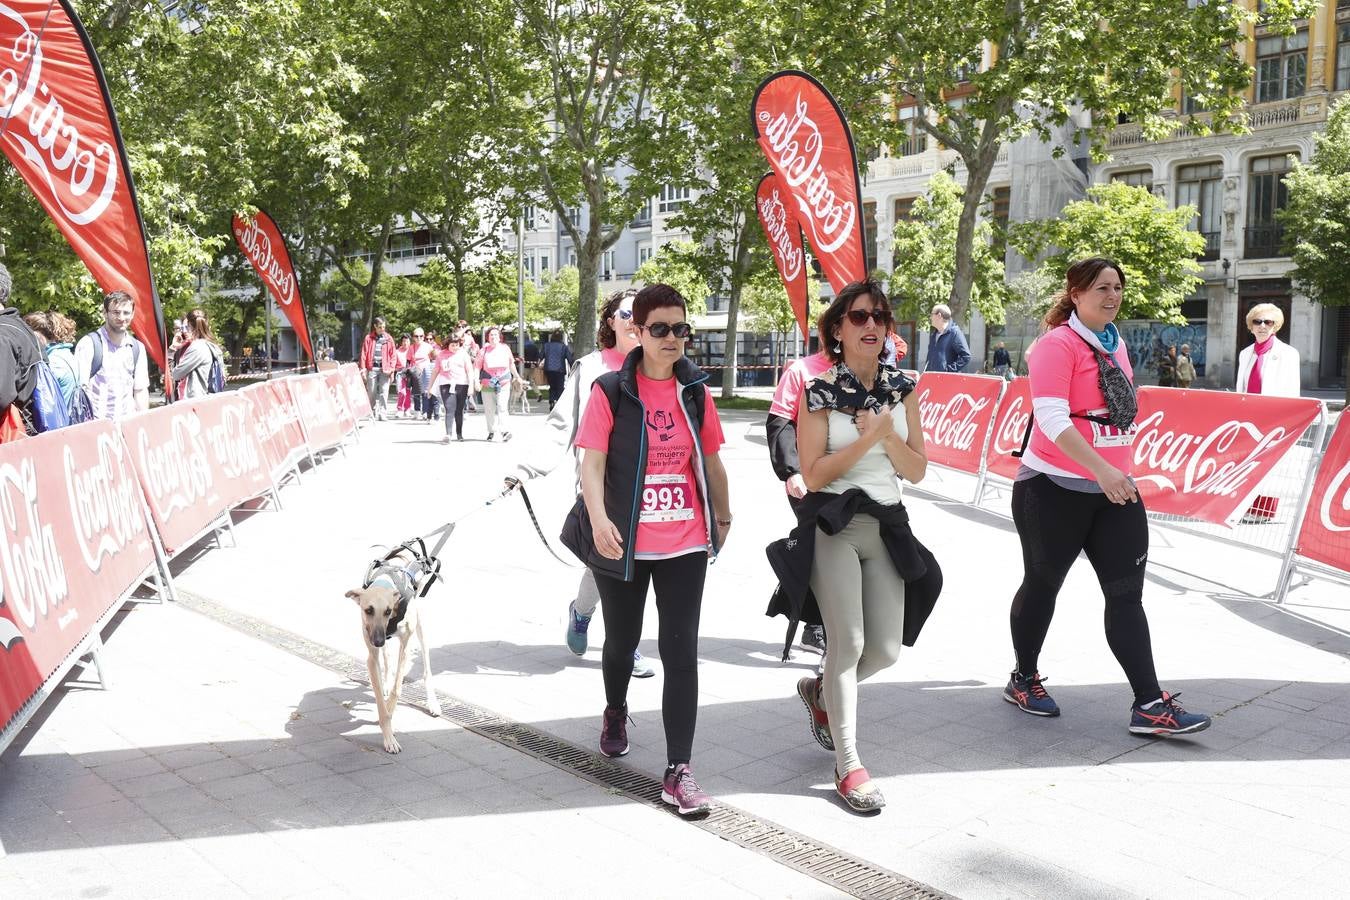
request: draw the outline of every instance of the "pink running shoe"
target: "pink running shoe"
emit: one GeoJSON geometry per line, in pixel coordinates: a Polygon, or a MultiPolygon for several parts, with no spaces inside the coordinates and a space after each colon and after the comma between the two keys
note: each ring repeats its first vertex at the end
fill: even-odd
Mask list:
{"type": "Polygon", "coordinates": [[[712,798],[703,791],[694,779],[689,766],[683,763],[677,765],[666,773],[663,780],[662,799],[665,803],[676,806],[680,815],[689,816],[705,814],[712,810],[712,798]]]}
{"type": "Polygon", "coordinates": [[[626,703],[621,707],[606,707],[603,717],[602,731],[600,739],[600,751],[604,756],[612,758],[626,755],[629,751],[629,744],[626,731],[626,727],[628,719],[626,703]]]}

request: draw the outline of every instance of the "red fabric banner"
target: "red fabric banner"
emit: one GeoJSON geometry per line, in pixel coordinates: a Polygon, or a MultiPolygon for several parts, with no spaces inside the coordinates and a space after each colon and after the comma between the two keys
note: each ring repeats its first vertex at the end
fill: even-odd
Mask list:
{"type": "Polygon", "coordinates": [[[141,494],[125,443],[112,422],[97,420],[79,426],[53,431],[25,441],[0,445],[0,608],[0,728],[4,727],[96,626],[103,615],[155,565],[155,555],[141,494]]]}
{"type": "Polygon", "coordinates": [[[928,461],[970,473],[978,473],[987,436],[992,425],[1003,381],[995,377],[952,373],[930,372],[921,376],[917,388],[921,423],[928,461]]]}
{"type": "Polygon", "coordinates": [[[761,179],[756,190],[756,204],[759,220],[770,248],[773,252],[776,265],[804,340],[809,340],[808,303],[808,285],[801,230],[795,215],[784,203],[788,194],[780,189],[777,175],[768,172],[761,179]]]}
{"type": "Polygon", "coordinates": [[[1350,415],[1342,412],[1318,472],[1298,540],[1298,553],[1305,557],[1350,572],[1350,415]]]}
{"type": "Polygon", "coordinates": [[[347,433],[340,422],[340,413],[334,402],[332,394],[320,373],[287,377],[284,382],[290,393],[304,427],[307,443],[311,452],[316,452],[340,445],[347,433]]]}
{"type": "Polygon", "coordinates": [[[68,0],[1,0],[0,5],[0,119],[4,129],[0,147],[103,291],[125,290],[136,299],[133,329],[160,370],[166,369],[166,339],[162,315],[149,264],[144,230],[115,114],[96,55],[68,0]]]}
{"type": "Polygon", "coordinates": [[[273,481],[279,482],[283,474],[306,455],[306,441],[304,428],[300,421],[298,409],[289,391],[282,382],[273,381],[254,384],[239,391],[253,404],[254,414],[253,420],[255,435],[266,457],[273,481]]]}
{"type": "Polygon", "coordinates": [[[1021,464],[1021,459],[1010,455],[1021,448],[1024,436],[1032,417],[1032,404],[1029,378],[1021,377],[1009,382],[999,406],[993,433],[986,456],[987,470],[1010,480],[1014,479],[1021,464]]]}
{"type": "Polygon", "coordinates": [[[752,127],[781,188],[791,195],[796,205],[796,217],[835,292],[851,282],[863,280],[867,275],[856,153],[844,114],[828,91],[812,77],[800,71],[782,71],[771,76],[759,86],[752,101],[752,127]]]}
{"type": "Polygon", "coordinates": [[[358,366],[354,363],[345,363],[340,368],[346,386],[347,396],[350,407],[356,419],[364,419],[373,418],[374,414],[364,380],[358,366]]]}
{"type": "Polygon", "coordinates": [[[252,220],[246,220],[235,214],[232,220],[232,231],[239,247],[258,273],[273,298],[286,316],[296,333],[301,347],[314,359],[314,355],[304,306],[300,294],[292,260],[286,243],[274,221],[266,212],[259,210],[252,220]]]}
{"type": "Polygon", "coordinates": [[[1231,526],[1245,513],[1260,484],[1319,414],[1322,405],[1315,399],[1273,397],[1236,393],[1145,387],[1140,389],[1131,472],[1149,511],[1185,516],[1231,526]]]}
{"type": "Polygon", "coordinates": [[[267,490],[271,485],[267,462],[252,425],[254,409],[246,396],[235,393],[176,403],[122,420],[120,426],[154,522],[166,551],[173,554],[187,546],[221,515],[238,504],[267,490]]]}

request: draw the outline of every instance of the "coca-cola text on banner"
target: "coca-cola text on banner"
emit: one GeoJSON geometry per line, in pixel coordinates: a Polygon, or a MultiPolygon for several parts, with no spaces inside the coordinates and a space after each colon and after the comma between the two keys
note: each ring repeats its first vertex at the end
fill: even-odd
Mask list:
{"type": "Polygon", "coordinates": [[[347,433],[344,429],[330,390],[322,375],[317,373],[284,378],[303,425],[310,453],[315,453],[341,445],[347,433]]]}
{"type": "Polygon", "coordinates": [[[1004,382],[997,377],[949,373],[929,372],[921,376],[916,389],[927,458],[931,462],[973,474],[979,473],[986,442],[1004,382]]]}
{"type": "Polygon", "coordinates": [[[1131,473],[1149,511],[1178,515],[1233,526],[1259,492],[1261,484],[1319,414],[1322,406],[1316,399],[1289,398],[1211,391],[1144,387],[1139,390],[1131,473]]]}
{"type": "Polygon", "coordinates": [[[362,375],[356,363],[345,363],[339,369],[342,373],[347,389],[347,398],[354,417],[359,420],[373,418],[374,414],[362,375]]]}
{"type": "Polygon", "coordinates": [[[801,230],[795,214],[784,201],[787,197],[786,192],[779,187],[777,174],[770,172],[761,177],[756,190],[756,207],[759,219],[804,340],[809,340],[808,305],[808,284],[801,230]]]}
{"type": "Polygon", "coordinates": [[[314,356],[305,312],[292,259],[286,242],[271,216],[260,209],[250,221],[234,214],[231,229],[241,251],[257,272],[271,295],[296,332],[299,343],[313,361],[314,356]]]}
{"type": "Polygon", "coordinates": [[[6,727],[45,682],[96,627],[115,602],[143,579],[156,564],[153,540],[127,448],[113,422],[97,420],[78,426],[50,432],[29,440],[0,445],[0,732],[6,727]]]}
{"type": "Polygon", "coordinates": [[[1350,416],[1342,412],[1318,472],[1299,535],[1297,552],[1304,557],[1350,573],[1350,416]]]}
{"type": "Polygon", "coordinates": [[[357,427],[357,419],[348,395],[347,379],[339,369],[331,369],[321,374],[326,390],[340,429],[344,436],[353,433],[357,427]]]}
{"type": "Polygon", "coordinates": [[[68,0],[0,0],[0,148],[103,291],[126,290],[137,301],[132,327],[161,371],[166,368],[166,343],[163,318],[149,262],[145,233],[129,166],[107,86],[94,49],[68,0]]]}
{"type": "Polygon", "coordinates": [[[865,245],[856,152],[846,118],[834,99],[820,83],[804,72],[789,70],[773,74],[758,86],[751,105],[752,129],[781,186],[795,200],[797,218],[831,286],[838,293],[846,284],[867,278],[865,245]]]}
{"type": "Polygon", "coordinates": [[[1032,423],[1032,402],[1029,378],[1021,377],[1009,382],[1001,400],[995,422],[994,430],[986,455],[986,470],[1010,480],[1015,478],[1021,465],[1021,460],[1011,454],[1021,449],[1025,433],[1032,423]]]}

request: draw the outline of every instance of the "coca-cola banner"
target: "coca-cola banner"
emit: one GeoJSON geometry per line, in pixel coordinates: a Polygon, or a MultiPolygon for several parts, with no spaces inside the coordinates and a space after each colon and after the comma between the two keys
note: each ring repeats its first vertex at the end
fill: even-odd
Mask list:
{"type": "Polygon", "coordinates": [[[274,482],[280,482],[282,475],[307,454],[307,446],[304,428],[300,420],[298,408],[285,384],[278,381],[255,383],[239,391],[253,404],[253,422],[255,435],[264,453],[274,482]]]}
{"type": "Polygon", "coordinates": [[[0,730],[7,726],[19,711],[95,627],[111,606],[147,574],[156,562],[152,540],[131,458],[115,425],[102,419],[79,426],[53,431],[28,440],[0,445],[0,730]]]}
{"type": "Polygon", "coordinates": [[[347,433],[340,422],[341,412],[335,404],[330,389],[321,374],[291,376],[283,380],[290,393],[304,427],[308,446],[311,452],[316,452],[340,445],[347,433]]]}
{"type": "Polygon", "coordinates": [[[779,186],[777,176],[771,172],[762,177],[757,187],[756,202],[758,216],[769,246],[773,252],[776,265],[804,340],[809,340],[808,305],[808,285],[801,231],[795,215],[784,202],[788,195],[779,186]]]}
{"type": "Polygon", "coordinates": [[[1010,382],[1003,395],[995,421],[994,432],[986,454],[986,463],[988,471],[1011,480],[1015,477],[1021,464],[1020,458],[1011,456],[1013,452],[1020,450],[1026,430],[1030,424],[1032,416],[1032,406],[1029,378],[1021,377],[1010,382]]]}
{"type": "Polygon", "coordinates": [[[143,226],[116,118],[99,63],[87,35],[67,0],[0,0],[0,147],[103,291],[125,290],[136,299],[133,329],[160,370],[165,370],[165,336],[162,314],[150,269],[143,226]]]}
{"type": "Polygon", "coordinates": [[[1260,484],[1316,418],[1322,406],[1316,399],[1286,398],[1237,393],[1144,387],[1140,389],[1131,472],[1148,509],[1233,526],[1247,509],[1260,484]]]}
{"type": "Polygon", "coordinates": [[[836,292],[850,283],[867,277],[865,246],[860,205],[861,192],[852,137],[841,109],[826,89],[812,77],[800,71],[782,71],[771,76],[759,86],[752,101],[752,127],[782,190],[793,198],[798,223],[806,235],[828,281],[836,292]]]}
{"type": "Polygon", "coordinates": [[[1298,540],[1298,551],[1301,556],[1350,572],[1350,415],[1342,413],[1318,472],[1298,540]]]}
{"type": "Polygon", "coordinates": [[[124,419],[120,426],[158,533],[166,550],[172,555],[188,545],[226,511],[271,487],[270,472],[252,423],[254,408],[244,394],[225,394],[174,404],[124,419]]]}
{"type": "Polygon", "coordinates": [[[970,473],[979,473],[986,439],[993,422],[996,409],[1004,381],[997,377],[938,372],[927,372],[920,378],[917,388],[920,417],[928,461],[970,473]]]}
{"type": "Polygon", "coordinates": [[[342,372],[337,369],[331,369],[320,374],[324,384],[328,391],[330,401],[337,417],[338,426],[344,436],[351,434],[356,428],[356,416],[349,398],[347,381],[342,372]]]}
{"type": "Polygon", "coordinates": [[[300,346],[314,359],[305,310],[300,294],[292,260],[286,243],[274,221],[266,212],[259,210],[250,221],[235,214],[232,220],[232,231],[239,247],[258,273],[270,294],[287,317],[296,333],[300,346]]]}
{"type": "Polygon", "coordinates": [[[361,372],[355,363],[345,363],[340,368],[346,387],[348,402],[356,419],[362,419],[373,418],[374,414],[371,407],[369,395],[361,372]]]}

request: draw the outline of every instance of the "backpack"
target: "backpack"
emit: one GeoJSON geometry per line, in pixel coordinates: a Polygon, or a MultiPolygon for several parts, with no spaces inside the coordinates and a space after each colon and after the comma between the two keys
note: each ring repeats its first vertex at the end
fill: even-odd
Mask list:
{"type": "Polygon", "coordinates": [[[48,363],[44,360],[39,360],[34,371],[35,380],[28,407],[34,430],[39,434],[65,427],[71,424],[67,406],[62,395],[59,384],[48,363]]]}
{"type": "Polygon", "coordinates": [[[223,392],[226,386],[224,360],[215,346],[211,344],[211,362],[206,384],[208,394],[213,394],[223,392]]]}

